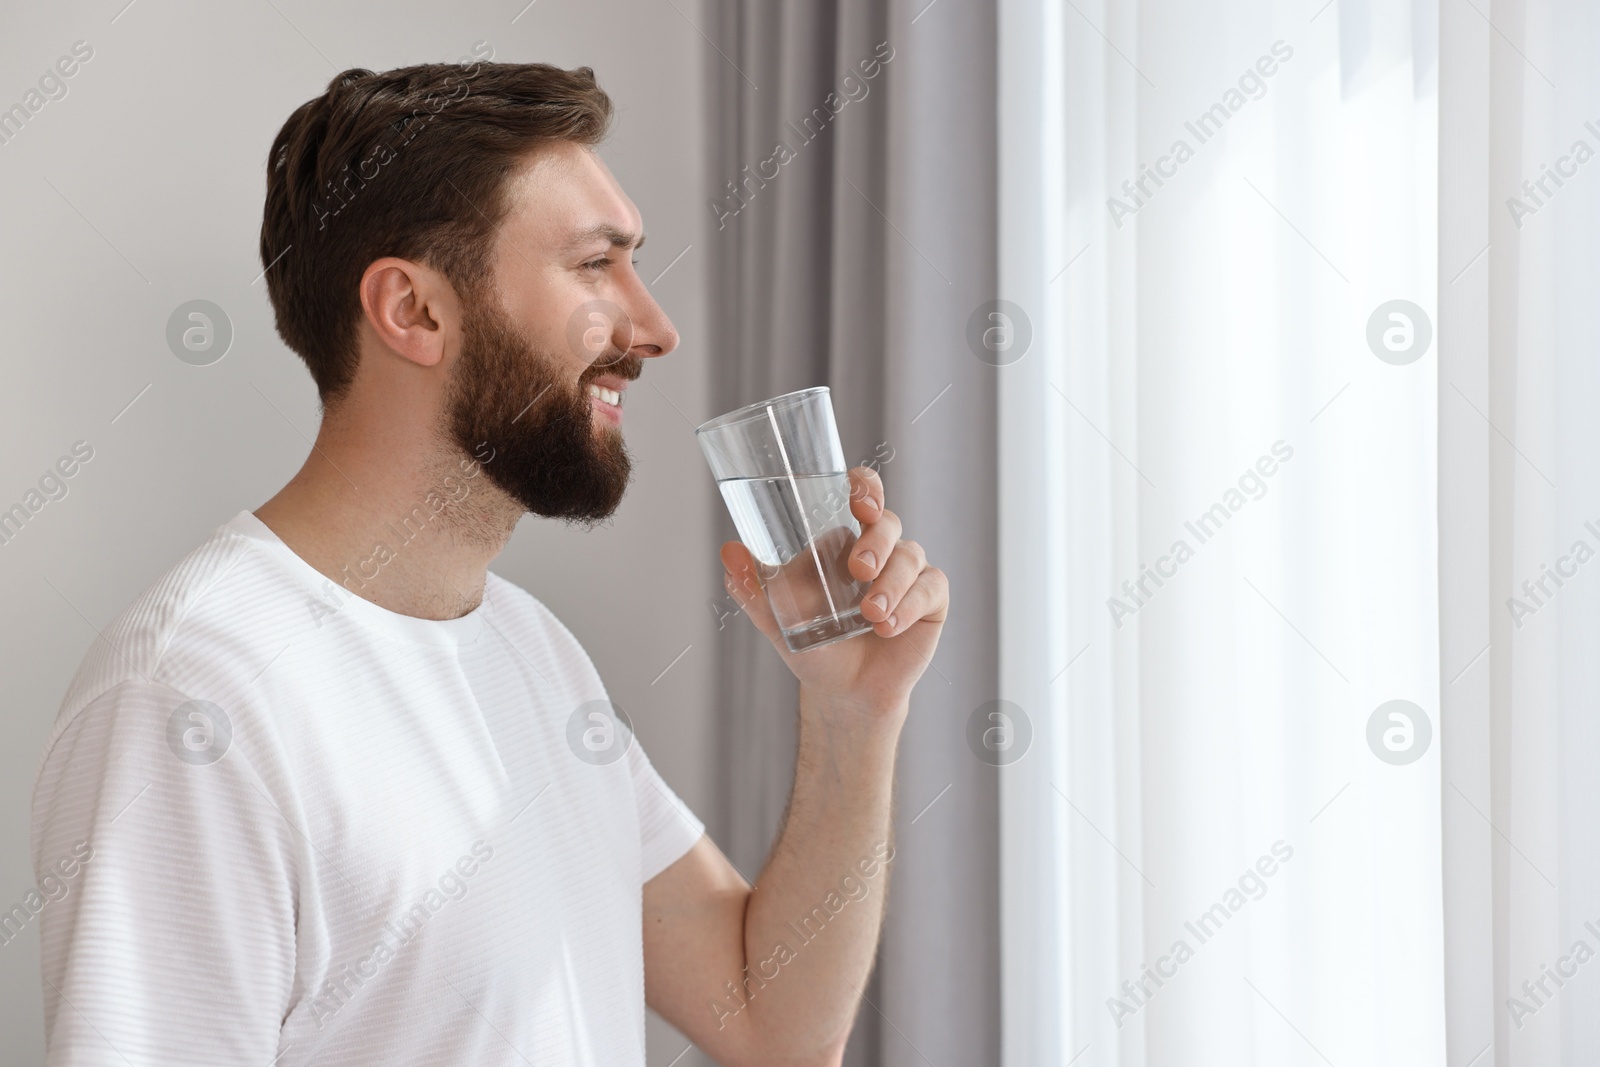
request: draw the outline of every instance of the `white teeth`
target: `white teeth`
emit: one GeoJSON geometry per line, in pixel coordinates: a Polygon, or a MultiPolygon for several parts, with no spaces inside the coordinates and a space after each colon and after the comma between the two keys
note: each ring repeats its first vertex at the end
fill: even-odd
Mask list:
{"type": "Polygon", "coordinates": [[[590,383],[587,388],[588,394],[614,406],[620,405],[621,392],[590,383]]]}

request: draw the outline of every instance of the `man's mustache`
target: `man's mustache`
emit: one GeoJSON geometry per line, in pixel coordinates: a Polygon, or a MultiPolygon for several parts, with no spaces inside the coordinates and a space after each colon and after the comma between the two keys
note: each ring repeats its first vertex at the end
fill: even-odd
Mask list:
{"type": "Polygon", "coordinates": [[[596,360],[580,378],[580,385],[604,375],[610,375],[630,381],[638,379],[642,373],[644,358],[625,351],[614,356],[604,356],[596,360]]]}

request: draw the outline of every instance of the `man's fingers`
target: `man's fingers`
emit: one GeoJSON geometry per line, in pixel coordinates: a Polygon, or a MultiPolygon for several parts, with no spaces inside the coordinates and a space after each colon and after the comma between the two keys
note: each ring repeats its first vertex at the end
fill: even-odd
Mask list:
{"type": "Polygon", "coordinates": [[[776,641],[779,629],[760,580],[757,563],[747,547],[742,542],[731,541],[723,543],[720,554],[725,570],[724,586],[744,612],[764,635],[776,641]]]}
{"type": "Polygon", "coordinates": [[[902,529],[901,520],[892,512],[884,509],[878,521],[863,524],[862,534],[851,550],[848,563],[851,576],[862,581],[872,581],[877,578],[887,564],[899,540],[902,529]]]}
{"type": "MultiPolygon", "coordinates": [[[[898,541],[877,578],[868,588],[862,602],[863,616],[874,623],[883,623],[896,614],[903,597],[909,592],[926,566],[926,558],[919,544],[913,541],[898,541]]],[[[879,633],[886,634],[890,631],[881,626],[877,627],[879,633]]]]}
{"type": "Polygon", "coordinates": [[[945,573],[935,567],[925,567],[918,575],[911,587],[899,601],[891,607],[888,617],[874,626],[874,632],[883,637],[891,637],[903,632],[915,623],[924,619],[942,623],[946,618],[948,606],[948,581],[945,573]]]}
{"type": "Polygon", "coordinates": [[[863,525],[877,522],[883,514],[885,500],[883,483],[876,471],[868,467],[858,467],[849,469],[850,505],[853,516],[863,525]]]}

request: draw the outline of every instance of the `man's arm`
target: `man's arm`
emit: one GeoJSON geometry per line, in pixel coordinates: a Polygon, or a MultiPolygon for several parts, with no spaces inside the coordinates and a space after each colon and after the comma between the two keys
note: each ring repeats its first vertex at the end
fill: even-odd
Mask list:
{"type": "Polygon", "coordinates": [[[852,472],[852,510],[864,528],[849,563],[854,577],[871,582],[862,606],[874,633],[805,653],[789,653],[757,582],[753,561],[741,544],[723,546],[730,590],[801,680],[796,775],[784,826],[756,886],[750,887],[707,838],[644,887],[644,937],[647,1000],[653,1007],[724,1065],[838,1064],[877,948],[893,851],[891,828],[893,765],[910,693],[932,654],[948,605],[947,583],[914,542],[899,541],[900,521],[882,507],[883,489],[875,473],[860,467],[852,472]]]}
{"type": "Polygon", "coordinates": [[[264,790],[283,777],[271,744],[256,744],[263,732],[247,708],[230,702],[232,732],[217,732],[208,707],[156,681],[121,682],[73,716],[47,751],[36,782],[32,815],[32,851],[35,874],[49,898],[38,915],[48,1065],[176,1064],[180,1063],[267,1064],[278,1051],[281,1021],[290,1004],[295,977],[296,873],[305,868],[308,849],[264,790]]]}

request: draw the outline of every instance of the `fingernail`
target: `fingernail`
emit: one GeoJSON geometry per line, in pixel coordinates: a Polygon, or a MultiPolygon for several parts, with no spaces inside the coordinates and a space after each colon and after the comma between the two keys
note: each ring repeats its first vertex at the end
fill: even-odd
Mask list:
{"type": "Polygon", "coordinates": [[[869,598],[869,601],[874,604],[880,612],[887,610],[887,601],[885,596],[880,593],[869,598]]]}
{"type": "Polygon", "coordinates": [[[894,615],[890,615],[885,621],[888,626],[892,629],[896,626],[897,617],[894,615]]]}
{"type": "Polygon", "coordinates": [[[858,556],[858,559],[870,568],[875,568],[877,564],[875,553],[870,550],[862,551],[858,556]]]}

